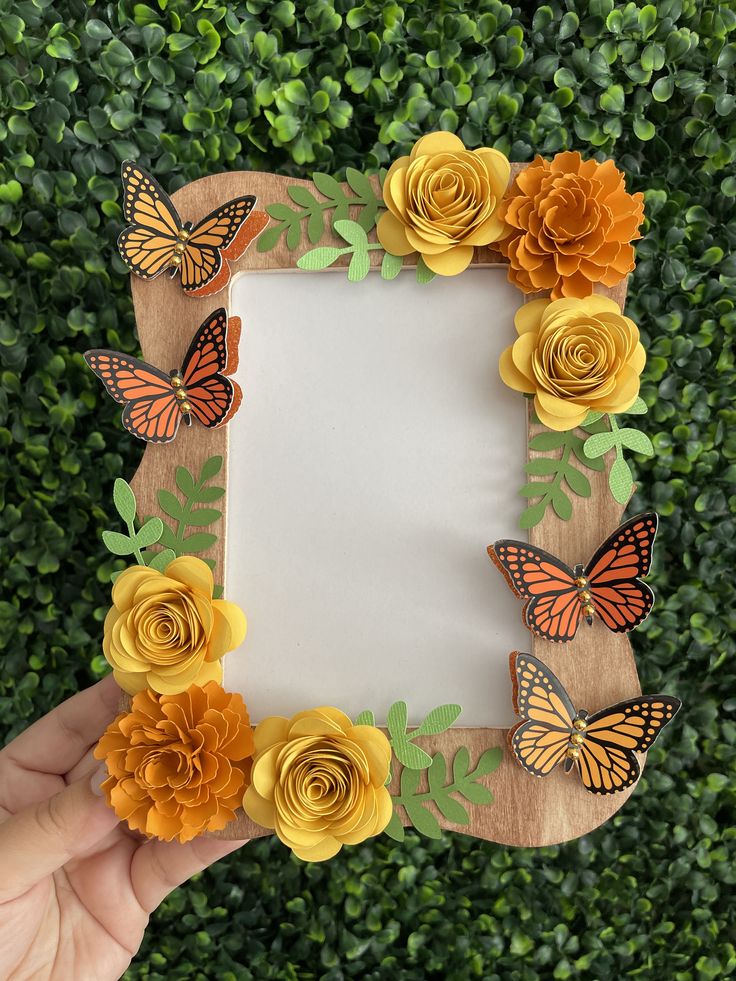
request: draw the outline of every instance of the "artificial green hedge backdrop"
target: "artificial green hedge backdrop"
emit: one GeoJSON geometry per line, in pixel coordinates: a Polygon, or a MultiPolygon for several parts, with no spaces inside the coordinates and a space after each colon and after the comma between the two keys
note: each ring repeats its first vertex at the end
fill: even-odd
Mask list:
{"type": "Polygon", "coordinates": [[[170,190],[203,175],[229,169],[262,169],[295,175],[384,166],[432,128],[456,131],[469,146],[492,145],[521,161],[567,148],[615,157],[647,199],[647,221],[627,304],[650,350],[643,390],[657,458],[640,463],[635,507],[655,507],[663,517],[653,579],[658,606],[634,639],[643,686],[681,695],[686,708],[655,748],[636,796],[610,824],[578,842],[537,852],[506,849],[456,836],[434,844],[410,834],[402,847],[386,839],[346,851],[326,866],[304,866],[274,842],[255,843],[172,896],[156,913],[130,978],[439,979],[491,978],[708,979],[733,976],[736,855],[734,620],[736,616],[734,338],[736,331],[735,110],[736,6],[709,2],[501,4],[495,0],[314,0],[307,2],[157,0],[100,4],[75,0],[0,0],[0,343],[3,361],[0,442],[3,454],[0,716],[8,736],[105,671],[98,649],[112,569],[99,537],[110,517],[112,478],[133,473],[142,449],[119,425],[119,411],[84,366],[80,352],[95,345],[137,352],[128,276],[113,246],[121,224],[119,164],[131,156],[160,176],[170,190]]]}

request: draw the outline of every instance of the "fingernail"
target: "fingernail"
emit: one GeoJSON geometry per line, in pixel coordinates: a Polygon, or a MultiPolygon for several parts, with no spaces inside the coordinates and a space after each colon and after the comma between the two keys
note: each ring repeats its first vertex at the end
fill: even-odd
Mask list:
{"type": "Polygon", "coordinates": [[[108,775],[106,766],[103,763],[92,775],[90,781],[90,789],[94,795],[100,797],[104,796],[101,784],[107,779],[108,775]]]}

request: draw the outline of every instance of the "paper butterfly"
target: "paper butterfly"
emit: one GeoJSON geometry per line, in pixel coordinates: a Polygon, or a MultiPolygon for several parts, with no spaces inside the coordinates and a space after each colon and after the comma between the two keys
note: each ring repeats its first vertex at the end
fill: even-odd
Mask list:
{"type": "Polygon", "coordinates": [[[675,715],[681,706],[679,698],[663,695],[641,696],[625,700],[591,715],[582,709],[576,712],[565,689],[555,675],[538,658],[514,651],[510,659],[515,713],[523,718],[509,732],[510,747],[519,764],[529,773],[536,776],[546,776],[563,760],[566,773],[576,764],[584,786],[591,793],[605,795],[622,791],[637,781],[641,768],[636,755],[649,749],[662,729],[675,715]]]}
{"type": "Polygon", "coordinates": [[[193,339],[180,370],[173,370],[168,374],[138,359],[115,351],[98,349],[87,351],[84,356],[89,367],[100,379],[114,400],[126,406],[121,416],[124,427],[136,437],[151,443],[165,443],[175,439],[181,419],[191,426],[193,417],[208,428],[214,428],[228,421],[239,407],[242,397],[240,387],[226,376],[235,372],[238,365],[237,347],[241,328],[240,318],[234,317],[228,321],[225,309],[221,308],[212,313],[199,328],[193,339]]]}
{"type": "Polygon", "coordinates": [[[190,222],[183,223],[170,198],[155,179],[132,161],[125,161],[122,166],[123,200],[124,219],[129,226],[118,237],[118,247],[122,257],[133,273],[146,280],[152,280],[167,270],[174,276],[179,272],[185,294],[192,297],[212,295],[225,287],[231,276],[229,262],[237,260],[268,223],[268,216],[263,212],[254,212],[256,196],[246,195],[232,200],[213,211],[195,226],[190,222]]]}
{"type": "Polygon", "coordinates": [[[653,591],[638,578],[648,575],[659,516],[650,512],[634,517],[619,527],[600,547],[586,566],[578,565],[573,569],[547,551],[519,541],[501,540],[488,547],[489,556],[504,575],[515,594],[527,600],[522,615],[525,626],[539,637],[556,642],[569,642],[575,635],[582,616],[590,626],[595,613],[612,632],[628,632],[642,622],[651,610],[654,600],[653,591]]]}

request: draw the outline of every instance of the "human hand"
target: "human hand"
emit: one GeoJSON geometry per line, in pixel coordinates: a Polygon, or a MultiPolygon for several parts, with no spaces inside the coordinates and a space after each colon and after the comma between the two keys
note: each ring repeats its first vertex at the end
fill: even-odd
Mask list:
{"type": "Polygon", "coordinates": [[[118,710],[120,692],[111,676],[68,700],[26,730],[0,752],[0,977],[15,981],[55,979],[62,981],[106,981],[120,978],[140,946],[150,914],[174,888],[245,842],[200,838],[185,845],[143,840],[120,822],[102,798],[100,786],[107,772],[91,755],[95,744],[118,710]]]}

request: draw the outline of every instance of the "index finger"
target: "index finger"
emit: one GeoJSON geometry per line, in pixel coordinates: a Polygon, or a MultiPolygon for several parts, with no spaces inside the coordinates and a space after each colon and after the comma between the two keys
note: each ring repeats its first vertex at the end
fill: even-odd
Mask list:
{"type": "Polygon", "coordinates": [[[22,769],[42,773],[62,775],[68,772],[100,737],[106,727],[118,712],[121,693],[111,674],[93,686],[73,696],[36,722],[0,751],[0,768],[9,762],[22,769]]]}

